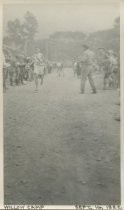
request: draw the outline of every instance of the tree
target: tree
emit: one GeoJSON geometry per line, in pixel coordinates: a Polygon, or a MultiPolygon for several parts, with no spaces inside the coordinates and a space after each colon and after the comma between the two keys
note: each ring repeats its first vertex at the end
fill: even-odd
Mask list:
{"type": "Polygon", "coordinates": [[[22,25],[23,31],[23,35],[25,40],[24,49],[25,55],[29,54],[30,53],[31,45],[33,44],[35,36],[38,30],[38,24],[36,19],[34,15],[28,11],[25,15],[24,17],[24,21],[22,25]]]}
{"type": "Polygon", "coordinates": [[[7,30],[6,42],[7,41],[11,42],[11,43],[16,45],[17,46],[22,45],[23,41],[22,32],[22,28],[21,23],[19,19],[15,19],[14,21],[8,21],[7,30]]]}
{"type": "Polygon", "coordinates": [[[28,38],[26,39],[33,40],[38,30],[38,24],[36,19],[34,15],[28,11],[25,15],[24,19],[24,23],[22,24],[24,36],[28,38]]]}
{"type": "Polygon", "coordinates": [[[28,44],[33,43],[36,33],[37,33],[38,25],[37,21],[33,14],[29,12],[27,12],[24,17],[24,20],[22,22],[18,19],[16,19],[13,21],[8,21],[7,28],[7,34],[4,38],[4,43],[7,44],[11,45],[11,47],[17,49],[17,48],[24,51],[26,56],[27,54],[28,48],[28,44]]]}

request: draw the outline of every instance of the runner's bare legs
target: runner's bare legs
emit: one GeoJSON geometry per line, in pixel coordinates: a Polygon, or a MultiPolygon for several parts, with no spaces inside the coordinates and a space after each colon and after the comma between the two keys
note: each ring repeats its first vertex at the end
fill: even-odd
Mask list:
{"type": "Polygon", "coordinates": [[[44,75],[41,75],[41,85],[43,85],[43,83],[44,75]]]}
{"type": "Polygon", "coordinates": [[[35,91],[38,91],[38,74],[35,73],[34,75],[35,87],[36,87],[35,91]]]}

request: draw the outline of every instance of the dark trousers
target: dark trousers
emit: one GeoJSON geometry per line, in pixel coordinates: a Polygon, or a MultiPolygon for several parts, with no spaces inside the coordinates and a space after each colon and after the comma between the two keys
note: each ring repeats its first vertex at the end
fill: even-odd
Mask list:
{"type": "Polygon", "coordinates": [[[81,92],[84,93],[85,91],[85,87],[86,79],[88,78],[90,85],[93,91],[96,91],[96,88],[92,77],[92,73],[93,69],[92,65],[82,65],[81,68],[81,92]]]}

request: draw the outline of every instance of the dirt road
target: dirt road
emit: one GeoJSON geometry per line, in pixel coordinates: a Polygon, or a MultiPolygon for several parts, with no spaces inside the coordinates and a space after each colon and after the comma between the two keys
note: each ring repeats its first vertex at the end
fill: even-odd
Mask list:
{"type": "Polygon", "coordinates": [[[65,77],[59,79],[55,73],[45,76],[44,84],[40,89],[38,93],[34,93],[34,82],[23,86],[15,87],[10,88],[4,96],[4,157],[5,197],[5,204],[49,204],[53,205],[92,204],[120,204],[120,146],[119,135],[120,123],[114,119],[117,112],[119,112],[119,106],[115,104],[120,99],[116,90],[101,91],[101,79],[99,75],[94,77],[98,90],[98,94],[91,94],[88,83],[87,82],[86,94],[82,95],[79,94],[80,81],[72,76],[72,72],[67,68],[65,77]]]}

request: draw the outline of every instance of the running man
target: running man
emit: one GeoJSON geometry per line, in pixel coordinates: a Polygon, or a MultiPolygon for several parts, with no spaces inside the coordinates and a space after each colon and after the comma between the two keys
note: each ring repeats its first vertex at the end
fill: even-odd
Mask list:
{"type": "Polygon", "coordinates": [[[62,74],[64,77],[64,73],[63,64],[60,62],[57,63],[57,68],[58,76],[60,77],[62,74]]]}
{"type": "Polygon", "coordinates": [[[81,73],[81,69],[79,64],[80,63],[76,61],[73,63],[73,67],[74,77],[76,74],[77,78],[80,78],[81,73]]]}
{"type": "Polygon", "coordinates": [[[36,48],[36,52],[34,56],[34,77],[35,85],[36,89],[35,87],[35,92],[39,91],[38,90],[38,78],[42,79],[41,80],[41,85],[43,84],[44,72],[45,65],[44,61],[45,61],[43,54],[41,53],[39,48],[36,48]]]}

